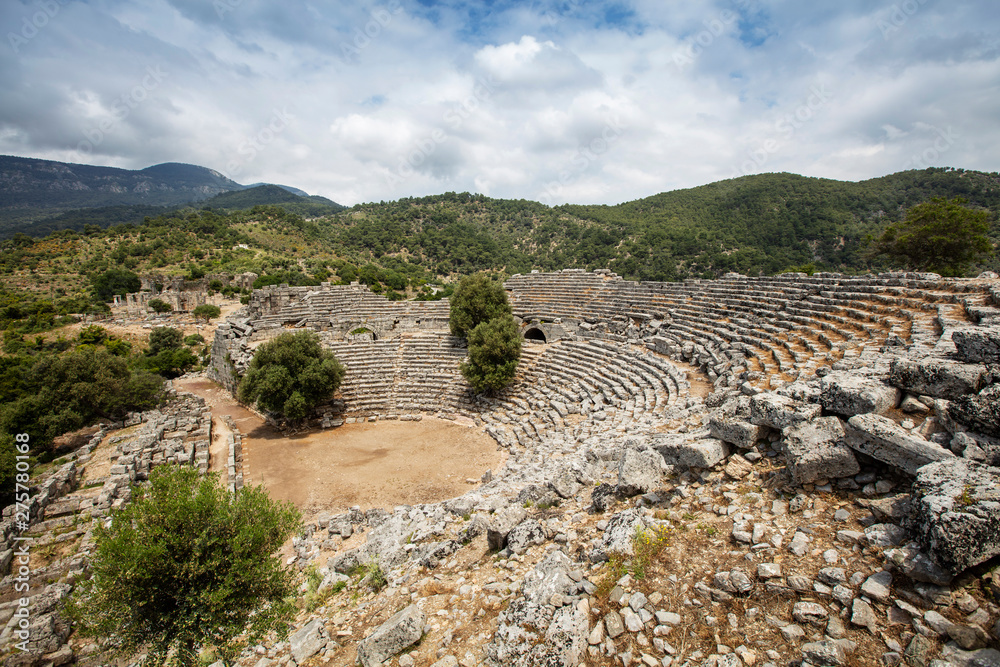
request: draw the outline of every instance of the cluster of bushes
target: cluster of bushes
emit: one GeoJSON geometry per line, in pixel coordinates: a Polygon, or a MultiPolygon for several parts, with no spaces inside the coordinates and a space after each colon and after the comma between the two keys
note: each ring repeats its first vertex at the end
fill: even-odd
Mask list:
{"type": "Polygon", "coordinates": [[[0,357],[0,498],[6,505],[13,492],[13,435],[20,433],[28,433],[36,462],[46,462],[53,457],[52,443],[57,436],[83,427],[102,419],[121,421],[129,412],[155,408],[162,396],[164,378],[176,377],[190,370],[201,361],[192,349],[205,343],[200,333],[184,337],[179,330],[166,327],[154,328],[150,334],[148,347],[140,353],[134,353],[130,342],[113,337],[103,327],[92,325],[82,329],[74,340],[39,341],[13,346],[5,340],[6,355],[0,357]]]}

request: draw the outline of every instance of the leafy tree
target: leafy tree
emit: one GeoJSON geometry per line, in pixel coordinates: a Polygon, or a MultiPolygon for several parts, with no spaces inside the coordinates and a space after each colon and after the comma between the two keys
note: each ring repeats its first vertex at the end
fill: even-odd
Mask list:
{"type": "Polygon", "coordinates": [[[478,324],[512,313],[503,285],[493,280],[484,272],[463,277],[456,288],[450,302],[450,313],[449,326],[452,334],[465,338],[478,324]]]}
{"type": "Polygon", "coordinates": [[[262,344],[257,350],[246,373],[240,383],[238,392],[239,400],[247,404],[255,404],[267,411],[294,421],[303,418],[317,405],[330,398],[339,386],[345,373],[344,368],[330,350],[322,348],[317,334],[311,330],[295,333],[285,333],[262,344]]]}
{"type": "Polygon", "coordinates": [[[873,255],[884,255],[908,268],[938,272],[943,275],[956,276],[964,274],[971,263],[992,254],[993,248],[987,235],[989,228],[989,212],[963,206],[966,200],[957,197],[949,201],[939,196],[909,209],[903,221],[890,225],[873,244],[873,255]]]}
{"type": "Polygon", "coordinates": [[[104,343],[108,338],[108,333],[106,329],[97,325],[91,325],[82,329],[78,335],[79,342],[83,344],[98,345],[104,343]]]}
{"type": "Polygon", "coordinates": [[[111,301],[114,295],[123,295],[140,291],[141,281],[138,275],[126,269],[112,268],[100,273],[91,274],[89,278],[97,296],[103,302],[111,301]]]}
{"type": "Polygon", "coordinates": [[[149,337],[149,347],[146,355],[153,356],[165,350],[174,350],[182,348],[183,337],[183,333],[178,329],[170,327],[156,327],[151,330],[149,337]]]}
{"type": "Polygon", "coordinates": [[[201,304],[194,309],[193,314],[195,318],[203,319],[207,322],[216,317],[221,316],[221,309],[217,306],[209,304],[201,304]]]}
{"type": "Polygon", "coordinates": [[[148,664],[162,664],[171,653],[176,665],[198,665],[197,650],[210,645],[231,661],[244,645],[260,643],[271,630],[284,637],[294,607],[289,598],[294,592],[292,572],[284,567],[274,553],[300,527],[301,515],[289,503],[272,501],[261,487],[245,487],[235,495],[222,488],[213,474],[202,478],[190,467],[159,466],[150,476],[150,485],[136,488],[134,501],[113,515],[110,527],[96,526],[90,578],[80,583],[67,608],[85,635],[107,639],[113,652],[125,658],[145,650],[148,664]]]}
{"type": "Polygon", "coordinates": [[[154,327],[149,336],[149,346],[142,360],[142,366],[149,371],[167,378],[174,378],[180,376],[197,363],[198,359],[191,351],[183,346],[183,334],[179,329],[168,327],[154,327]]]}
{"type": "Polygon", "coordinates": [[[6,358],[0,385],[0,432],[12,433],[29,432],[36,447],[45,448],[57,435],[79,428],[100,418],[121,420],[131,411],[150,409],[160,401],[163,379],[133,367],[128,360],[99,347],[86,346],[65,354],[44,353],[36,357],[6,358]]]}
{"type": "Polygon", "coordinates": [[[159,299],[151,299],[147,304],[151,309],[157,313],[163,313],[172,311],[172,306],[167,302],[163,300],[159,299]]]}
{"type": "Polygon", "coordinates": [[[112,339],[105,342],[105,348],[111,353],[117,356],[127,357],[131,353],[132,345],[127,341],[119,339],[112,339]]]}
{"type": "Polygon", "coordinates": [[[14,500],[13,496],[15,491],[16,469],[16,453],[14,441],[14,437],[7,433],[0,433],[0,503],[6,506],[14,500]]]}
{"type": "Polygon", "coordinates": [[[508,314],[479,324],[469,333],[468,340],[469,361],[462,364],[460,368],[462,374],[476,391],[497,391],[510,384],[515,375],[521,352],[522,341],[517,325],[513,317],[508,314]]]}
{"type": "Polygon", "coordinates": [[[184,344],[189,346],[193,346],[199,344],[206,342],[205,341],[204,337],[200,334],[195,333],[184,338],[184,344]]]}

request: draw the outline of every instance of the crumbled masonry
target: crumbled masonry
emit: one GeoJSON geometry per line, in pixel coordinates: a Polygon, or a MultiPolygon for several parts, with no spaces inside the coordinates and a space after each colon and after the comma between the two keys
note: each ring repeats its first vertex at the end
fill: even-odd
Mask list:
{"type": "MultiPolygon", "coordinates": [[[[217,329],[210,375],[232,391],[258,343],[289,329],[313,328],[348,369],[339,395],[313,415],[310,427],[330,429],[346,423],[443,417],[484,430],[508,453],[505,463],[459,497],[424,505],[346,511],[312,517],[293,543],[289,564],[302,571],[315,567],[326,596],[299,612],[288,638],[246,648],[236,664],[244,667],[346,665],[452,666],[605,665],[684,667],[757,667],[843,665],[1000,665],[1000,541],[1000,358],[1000,280],[947,280],[933,274],[728,276],[680,283],[631,283],[605,270],[513,275],[505,285],[526,341],[516,381],[504,394],[472,394],[457,369],[465,350],[448,332],[448,303],[390,302],[360,286],[266,287],[217,329]],[[386,578],[386,588],[373,592],[357,573],[375,563],[386,578]]],[[[211,418],[201,400],[181,393],[165,407],[104,428],[33,489],[31,549],[67,550],[31,576],[32,638],[29,652],[1,655],[9,665],[107,665],[100,644],[75,636],[56,604],[86,572],[94,525],[130,499],[129,482],[144,480],[155,464],[194,465],[207,471],[211,418]],[[97,445],[115,448],[108,474],[95,481],[86,470],[97,445]]],[[[10,646],[16,624],[12,573],[0,581],[0,650],[10,646]]],[[[14,572],[13,508],[4,509],[0,566],[14,572]]],[[[240,488],[240,437],[236,429],[230,448],[230,489],[240,488]]]]}

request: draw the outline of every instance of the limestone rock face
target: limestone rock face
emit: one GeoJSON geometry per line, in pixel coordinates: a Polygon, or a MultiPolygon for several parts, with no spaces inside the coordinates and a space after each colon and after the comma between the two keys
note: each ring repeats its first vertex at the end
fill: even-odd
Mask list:
{"type": "Polygon", "coordinates": [[[328,642],[322,621],[315,618],[290,637],[291,653],[296,662],[300,664],[320,651],[328,642]]]}
{"type": "Polygon", "coordinates": [[[420,640],[426,619],[425,614],[415,605],[410,605],[391,617],[371,634],[358,644],[358,661],[365,667],[375,667],[420,640]]]}
{"type": "Polygon", "coordinates": [[[847,444],[852,448],[885,463],[892,465],[911,475],[916,475],[919,468],[927,463],[954,458],[951,452],[935,444],[912,435],[890,419],[879,415],[864,414],[854,416],[848,421],[847,436],[847,444]]]}
{"type": "Polygon", "coordinates": [[[507,536],[507,548],[512,552],[516,554],[522,554],[529,548],[534,545],[542,544],[545,540],[545,532],[541,524],[536,519],[526,519],[513,528],[507,536]]]}
{"type": "Polygon", "coordinates": [[[1000,325],[995,324],[990,326],[959,328],[953,331],[951,340],[955,343],[957,356],[965,362],[995,364],[1000,364],[1000,325]]]}
{"type": "Polygon", "coordinates": [[[643,450],[627,448],[623,451],[618,468],[618,483],[615,492],[620,496],[627,497],[650,492],[660,487],[663,474],[666,470],[666,465],[662,456],[654,450],[647,449],[643,450]]]}
{"type": "Polygon", "coordinates": [[[985,385],[987,373],[984,366],[975,364],[962,364],[942,359],[930,359],[919,361],[904,359],[897,359],[892,362],[889,383],[911,393],[953,400],[970,393],[976,393],[985,385]]]}
{"type": "Polygon", "coordinates": [[[929,464],[920,469],[914,486],[916,517],[916,532],[925,551],[944,569],[953,575],[1000,554],[1000,469],[979,464],[965,459],[955,458],[950,460],[929,464]]]}
{"type": "Polygon", "coordinates": [[[899,389],[888,386],[876,379],[861,376],[845,371],[835,371],[823,377],[820,383],[820,402],[823,408],[831,412],[849,417],[856,415],[871,413],[880,414],[896,406],[899,398],[899,389]]]}
{"type": "Polygon", "coordinates": [[[633,542],[637,529],[644,526],[641,510],[633,508],[614,515],[610,520],[602,538],[604,553],[618,553],[628,555],[634,555],[634,547],[633,542]]]}
{"type": "Polygon", "coordinates": [[[821,412],[821,406],[816,404],[804,403],[776,393],[763,393],[755,396],[750,399],[751,414],[750,423],[781,430],[801,423],[810,421],[820,416],[821,412]]]}
{"type": "Polygon", "coordinates": [[[1000,438],[1000,384],[995,384],[988,387],[975,396],[964,396],[957,400],[950,403],[948,407],[948,415],[954,420],[968,426],[974,431],[994,437],[1000,438]]]}
{"type": "Polygon", "coordinates": [[[486,664],[498,667],[509,667],[513,665],[565,665],[573,667],[581,663],[588,643],[589,625],[587,615],[575,605],[554,607],[550,601],[555,597],[569,596],[577,591],[577,585],[568,574],[575,567],[568,557],[560,551],[553,551],[526,576],[520,588],[525,597],[514,600],[500,615],[497,631],[486,648],[486,664]]]}
{"type": "Polygon", "coordinates": [[[818,479],[826,479],[853,476],[861,470],[851,448],[845,442],[845,431],[840,419],[831,416],[801,423],[785,430],[785,458],[794,482],[798,484],[810,483],[818,479]]]}
{"type": "Polygon", "coordinates": [[[527,512],[523,507],[512,505],[498,511],[490,518],[487,534],[487,540],[490,549],[499,551],[506,546],[507,538],[512,529],[526,518],[527,512]]]}

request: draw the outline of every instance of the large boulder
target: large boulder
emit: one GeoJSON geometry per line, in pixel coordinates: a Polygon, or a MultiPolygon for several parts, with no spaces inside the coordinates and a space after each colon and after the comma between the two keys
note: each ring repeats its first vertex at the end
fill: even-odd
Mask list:
{"type": "Polygon", "coordinates": [[[728,457],[729,453],[728,445],[720,440],[712,438],[703,438],[690,442],[676,436],[661,436],[653,438],[654,447],[667,465],[675,465],[687,468],[711,468],[728,457]]]}
{"type": "Polygon", "coordinates": [[[617,553],[629,556],[634,555],[634,541],[638,530],[645,526],[641,510],[636,507],[616,514],[609,519],[608,524],[602,538],[602,549],[605,554],[617,553]]]}
{"type": "Polygon", "coordinates": [[[949,460],[929,464],[919,469],[914,487],[916,519],[915,530],[923,548],[943,569],[954,575],[1000,554],[1000,468],[985,466],[966,459],[953,458],[949,460]]]}
{"type": "Polygon", "coordinates": [[[856,475],[861,470],[851,448],[845,443],[846,435],[842,422],[836,417],[831,416],[808,422],[804,422],[786,429],[784,439],[785,456],[788,470],[796,484],[810,483],[820,479],[838,478],[856,475]]]}
{"type": "Polygon", "coordinates": [[[526,519],[510,530],[507,536],[506,546],[509,551],[516,554],[522,554],[531,546],[543,544],[546,538],[545,530],[537,520],[533,519],[526,519]]]}
{"type": "Polygon", "coordinates": [[[751,413],[750,422],[754,424],[780,430],[805,422],[810,421],[820,416],[822,409],[820,405],[813,403],[804,403],[776,393],[762,393],[750,398],[751,413]]]}
{"type": "Polygon", "coordinates": [[[952,333],[952,340],[956,347],[956,355],[964,361],[974,363],[1000,364],[1000,325],[956,328],[952,333]]]}
{"type": "Polygon", "coordinates": [[[548,604],[554,593],[566,596],[575,595],[578,585],[568,574],[575,569],[574,564],[563,551],[555,550],[547,555],[533,570],[526,574],[521,586],[521,591],[529,601],[538,604],[548,604]]]}
{"type": "Polygon", "coordinates": [[[911,475],[915,475],[920,467],[929,463],[954,458],[950,451],[924,439],[913,436],[890,419],[876,414],[862,414],[851,417],[846,428],[847,444],[853,449],[885,463],[896,467],[911,475]]]}
{"type": "Polygon", "coordinates": [[[657,451],[649,449],[636,449],[626,448],[622,453],[618,468],[618,483],[616,487],[616,492],[619,496],[626,497],[653,491],[661,486],[662,476],[666,470],[664,459],[657,451]]]}
{"type": "Polygon", "coordinates": [[[855,415],[871,413],[881,414],[896,406],[901,395],[898,389],[886,385],[877,379],[861,376],[845,371],[834,371],[822,378],[820,384],[820,403],[827,411],[848,417],[855,415]]]}
{"type": "Polygon", "coordinates": [[[983,389],[977,396],[964,396],[948,405],[947,411],[950,418],[955,421],[968,426],[971,430],[991,436],[1000,438],[1000,384],[995,384],[983,389]]]}
{"type": "Polygon", "coordinates": [[[553,551],[524,578],[521,588],[524,597],[513,600],[499,616],[497,629],[486,649],[486,664],[496,667],[526,667],[530,665],[564,665],[571,667],[581,664],[586,649],[589,626],[587,615],[575,605],[570,604],[558,606],[554,599],[567,600],[578,591],[579,586],[568,574],[576,567],[562,551],[553,551]]]}
{"type": "Polygon", "coordinates": [[[920,361],[905,359],[897,359],[892,362],[889,381],[893,385],[911,393],[953,400],[967,394],[978,392],[986,383],[987,372],[984,366],[973,364],[963,364],[941,359],[927,359],[920,361]]]}
{"type": "Polygon", "coordinates": [[[503,549],[506,545],[508,536],[511,530],[526,518],[528,512],[522,506],[512,505],[495,512],[490,518],[487,530],[487,540],[489,548],[496,551],[503,549]]]}
{"type": "Polygon", "coordinates": [[[762,438],[766,432],[766,428],[737,418],[719,415],[711,418],[709,426],[711,436],[742,449],[752,448],[758,440],[762,438]]]}
{"type": "Polygon", "coordinates": [[[419,641],[422,635],[426,619],[425,615],[415,604],[411,604],[391,617],[370,635],[358,643],[357,653],[359,662],[365,667],[375,667],[419,641]]]}
{"type": "Polygon", "coordinates": [[[292,655],[296,662],[300,664],[324,648],[328,640],[322,621],[315,618],[290,637],[290,647],[292,655]]]}

